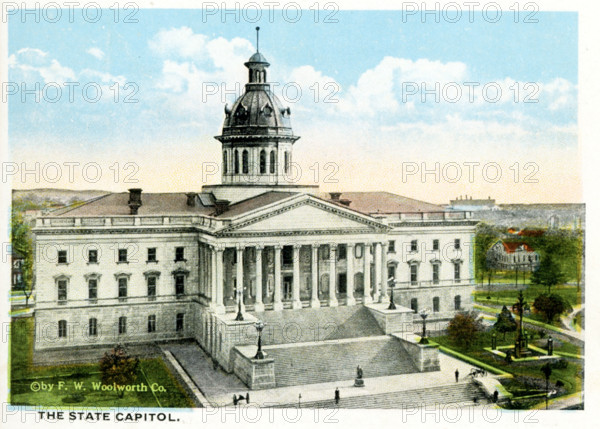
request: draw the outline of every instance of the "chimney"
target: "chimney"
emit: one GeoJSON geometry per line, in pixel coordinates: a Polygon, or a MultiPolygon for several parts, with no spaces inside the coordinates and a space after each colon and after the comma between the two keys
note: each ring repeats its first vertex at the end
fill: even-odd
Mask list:
{"type": "Polygon", "coordinates": [[[215,202],[215,206],[216,210],[215,215],[217,216],[227,211],[229,206],[230,202],[229,200],[216,199],[215,202]]]}
{"type": "Polygon", "coordinates": [[[339,203],[345,206],[349,206],[351,202],[351,200],[347,199],[339,199],[339,203]]]}
{"type": "Polygon", "coordinates": [[[142,189],[140,188],[132,188],[130,189],[129,190],[129,199],[128,204],[130,208],[130,214],[133,215],[137,215],[139,207],[142,205],[141,197],[142,189]]]}
{"type": "Polygon", "coordinates": [[[197,194],[195,193],[186,193],[187,199],[187,206],[194,207],[195,207],[196,203],[196,198],[197,194]]]}
{"type": "Polygon", "coordinates": [[[332,201],[339,201],[342,193],[340,192],[330,192],[330,197],[332,201]]]}

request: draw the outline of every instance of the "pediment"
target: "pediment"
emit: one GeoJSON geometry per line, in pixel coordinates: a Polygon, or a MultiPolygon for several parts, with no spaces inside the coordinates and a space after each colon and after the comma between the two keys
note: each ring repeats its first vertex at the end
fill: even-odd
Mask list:
{"type": "Polygon", "coordinates": [[[243,220],[233,223],[227,228],[220,232],[224,235],[243,233],[285,233],[302,232],[306,233],[315,232],[342,232],[346,233],[359,232],[380,232],[386,229],[386,226],[378,221],[367,216],[311,197],[308,197],[300,201],[287,202],[283,205],[268,211],[259,213],[255,216],[245,216],[243,220]]]}

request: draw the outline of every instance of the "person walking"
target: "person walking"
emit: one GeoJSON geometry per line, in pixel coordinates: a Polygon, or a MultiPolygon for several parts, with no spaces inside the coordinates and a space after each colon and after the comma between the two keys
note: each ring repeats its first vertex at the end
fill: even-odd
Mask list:
{"type": "Polygon", "coordinates": [[[339,404],[340,399],[340,395],[339,388],[336,387],[335,392],[334,399],[335,397],[335,403],[336,405],[339,404]]]}
{"type": "Polygon", "coordinates": [[[457,368],[455,371],[455,379],[457,383],[459,379],[459,372],[457,368]]]}

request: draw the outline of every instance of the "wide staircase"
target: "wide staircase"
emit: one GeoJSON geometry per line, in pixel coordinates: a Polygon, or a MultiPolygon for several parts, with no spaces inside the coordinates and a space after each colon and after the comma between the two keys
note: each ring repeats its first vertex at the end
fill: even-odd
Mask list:
{"type": "Polygon", "coordinates": [[[400,341],[393,337],[382,335],[360,338],[334,340],[309,343],[268,346],[264,348],[269,358],[274,358],[276,386],[280,387],[330,382],[355,379],[356,374],[356,368],[359,364],[363,370],[363,377],[368,378],[418,372],[400,341]]]}
{"type": "MultiPolygon", "coordinates": [[[[454,384],[435,387],[368,395],[341,398],[339,404],[336,405],[333,399],[321,401],[306,402],[301,404],[302,407],[311,408],[335,408],[386,409],[412,408],[413,407],[443,405],[454,404],[458,405],[475,404],[486,404],[489,402],[484,393],[475,383],[469,382],[462,382],[454,384]]],[[[297,404],[282,405],[282,407],[297,406],[297,404]]]]}
{"type": "Polygon", "coordinates": [[[319,341],[377,336],[381,336],[383,332],[367,308],[358,305],[354,306],[326,307],[317,309],[308,308],[292,310],[257,312],[251,313],[256,317],[266,323],[262,336],[263,345],[299,343],[319,341]]]}

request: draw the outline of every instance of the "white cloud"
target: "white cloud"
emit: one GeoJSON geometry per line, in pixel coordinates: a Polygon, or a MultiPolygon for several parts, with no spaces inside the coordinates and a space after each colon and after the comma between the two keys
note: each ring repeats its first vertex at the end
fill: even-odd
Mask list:
{"type": "Polygon", "coordinates": [[[101,49],[94,47],[90,48],[86,51],[86,52],[91,55],[100,60],[101,60],[104,58],[105,54],[101,49]]]}

